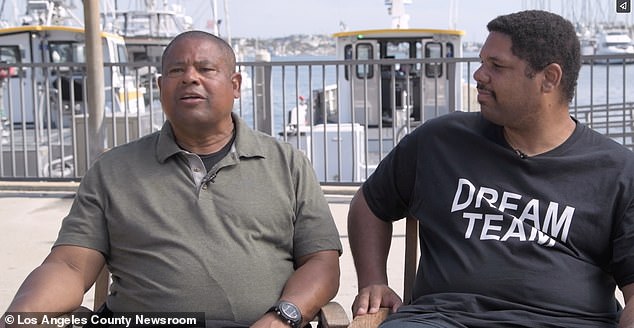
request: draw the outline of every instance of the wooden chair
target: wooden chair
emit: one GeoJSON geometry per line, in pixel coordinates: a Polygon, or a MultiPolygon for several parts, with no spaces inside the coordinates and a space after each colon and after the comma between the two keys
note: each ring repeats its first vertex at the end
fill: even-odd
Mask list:
{"type": "MultiPolygon", "coordinates": [[[[330,302],[324,306],[314,319],[313,322],[316,322],[318,328],[345,328],[349,326],[350,322],[345,311],[341,305],[335,302],[330,302]]],[[[105,302],[108,294],[110,276],[106,266],[105,265],[94,284],[95,291],[93,309],[96,310],[100,308],[105,302]]]]}
{"type": "MultiPolygon", "coordinates": [[[[411,302],[413,287],[417,270],[418,256],[418,221],[412,217],[406,217],[405,249],[404,280],[403,302],[407,304],[407,303],[411,302]]],[[[381,308],[377,314],[369,314],[355,317],[347,328],[376,328],[384,321],[390,312],[390,309],[386,308],[381,308]]]]}

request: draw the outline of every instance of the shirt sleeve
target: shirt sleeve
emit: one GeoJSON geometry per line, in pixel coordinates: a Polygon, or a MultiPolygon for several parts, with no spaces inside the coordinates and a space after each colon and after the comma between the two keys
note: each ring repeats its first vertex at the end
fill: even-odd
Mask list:
{"type": "Polygon", "coordinates": [[[400,219],[408,215],[412,192],[416,181],[417,157],[419,151],[416,140],[419,134],[420,127],[418,129],[404,137],[380,163],[375,171],[366,181],[362,186],[365,198],[369,207],[376,216],[385,221],[392,221],[400,219]]]}
{"type": "Polygon", "coordinates": [[[63,220],[57,239],[53,247],[61,245],[68,245],[79,246],[98,250],[107,256],[109,253],[109,244],[108,231],[103,209],[104,205],[104,194],[100,189],[98,165],[94,165],[86,174],[82,179],[73,203],[68,214],[63,220]]]}
{"type": "Polygon", "coordinates": [[[294,173],[294,177],[296,193],[296,217],[294,225],[293,251],[296,258],[320,251],[331,250],[337,250],[341,256],[342,251],[342,247],[339,234],[326,199],[320,186],[314,171],[308,159],[301,153],[295,152],[294,161],[296,169],[294,173]]]}

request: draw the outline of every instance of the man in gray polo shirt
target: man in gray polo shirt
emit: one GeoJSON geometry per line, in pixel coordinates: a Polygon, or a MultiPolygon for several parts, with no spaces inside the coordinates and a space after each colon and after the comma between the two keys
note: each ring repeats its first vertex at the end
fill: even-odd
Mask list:
{"type": "Polygon", "coordinates": [[[303,326],[338,291],[340,240],[326,201],[310,164],[300,152],[250,128],[232,112],[233,100],[240,95],[241,75],[235,71],[235,57],[229,45],[213,35],[199,31],[190,31],[177,36],[165,50],[162,60],[163,75],[159,80],[162,106],[168,120],[160,131],[104,153],[85,175],[69,214],[64,221],[57,240],[49,256],[24,282],[9,308],[13,312],[69,312],[80,305],[84,293],[93,283],[104,264],[108,265],[113,279],[106,305],[109,310],[116,312],[203,312],[211,325],[233,324],[257,327],[303,326]]]}

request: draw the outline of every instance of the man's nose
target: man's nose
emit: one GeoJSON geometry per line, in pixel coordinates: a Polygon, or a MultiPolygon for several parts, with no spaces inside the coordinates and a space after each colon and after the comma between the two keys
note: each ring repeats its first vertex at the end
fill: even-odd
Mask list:
{"type": "Polygon", "coordinates": [[[488,82],[488,74],[486,74],[485,70],[484,65],[481,64],[479,68],[474,72],[473,76],[476,81],[481,83],[488,82]]]}
{"type": "Polygon", "coordinates": [[[183,73],[182,82],[185,83],[198,83],[200,78],[200,74],[194,66],[189,66],[187,67],[186,67],[183,73]]]}

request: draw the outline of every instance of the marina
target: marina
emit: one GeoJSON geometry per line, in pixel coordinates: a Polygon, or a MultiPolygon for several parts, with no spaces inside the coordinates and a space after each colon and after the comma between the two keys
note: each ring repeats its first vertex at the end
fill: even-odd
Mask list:
{"type": "MultiPolygon", "coordinates": [[[[425,120],[443,114],[443,107],[431,106],[419,120],[406,113],[411,107],[396,106],[389,111],[399,119],[395,124],[375,118],[376,122],[366,122],[372,116],[355,115],[356,122],[338,120],[340,104],[336,97],[339,86],[335,77],[345,75],[345,69],[355,69],[354,65],[344,60],[315,60],[280,61],[275,57],[271,62],[246,62],[240,63],[255,76],[253,88],[243,90],[242,98],[235,102],[235,111],[255,128],[285,140],[305,150],[314,163],[316,171],[324,172],[321,181],[331,183],[346,183],[363,181],[378,162],[405,133],[425,120]],[[267,98],[257,96],[262,87],[259,71],[270,71],[266,89],[269,93],[267,98]],[[295,107],[303,108],[299,115],[292,114],[295,107]],[[323,117],[329,117],[327,125],[323,125],[323,117]],[[330,164],[326,175],[325,162],[330,164]]],[[[3,178],[30,179],[79,179],[89,164],[86,156],[88,132],[83,112],[61,113],[62,121],[76,123],[67,126],[37,121],[32,124],[16,120],[10,113],[3,129],[2,160],[1,165],[3,178]]],[[[571,114],[580,121],[613,138],[631,149],[633,145],[632,119],[633,99],[626,91],[634,80],[634,68],[630,65],[596,65],[583,65],[577,89],[577,96],[571,104],[571,114]]],[[[129,107],[114,115],[106,115],[107,147],[113,147],[159,129],[164,119],[157,101],[151,94],[144,111],[136,111],[129,107]]],[[[462,110],[470,111],[478,110],[473,82],[470,77],[479,64],[474,57],[443,59],[443,64],[460,66],[466,81],[461,96],[462,110]]],[[[378,71],[383,66],[396,67],[398,60],[364,60],[363,65],[373,66],[378,71]]],[[[36,108],[29,109],[34,117],[49,117],[51,109],[40,111],[36,108]]],[[[378,101],[378,94],[371,95],[361,87],[361,93],[367,95],[360,103],[378,101]]],[[[12,100],[7,108],[21,111],[26,106],[12,100]]],[[[44,68],[24,64],[17,70],[39,70],[44,68]]],[[[380,85],[396,91],[397,85],[395,80],[380,85]]],[[[407,60],[402,64],[425,64],[426,59],[407,60]]],[[[358,110],[357,114],[371,110],[369,105],[358,110]]],[[[440,103],[432,92],[432,103],[440,103]]]]}
{"type": "MultiPolygon", "coordinates": [[[[254,128],[302,149],[310,159],[322,184],[344,248],[341,258],[341,286],[334,300],[344,306],[348,317],[352,317],[350,307],[357,293],[356,273],[349,245],[346,221],[351,195],[402,137],[430,119],[455,111],[479,111],[473,74],[480,64],[477,44],[466,45],[460,30],[410,29],[396,31],[389,29],[338,32],[332,35],[333,53],[314,55],[290,51],[277,53],[240,46],[238,68],[244,76],[241,98],[235,101],[234,111],[254,128]]],[[[42,62],[27,61],[31,56],[25,43],[16,45],[11,39],[3,39],[0,31],[0,185],[4,246],[0,256],[5,265],[0,274],[0,308],[6,308],[24,278],[45,257],[57,235],[61,221],[70,208],[77,184],[91,163],[90,139],[94,137],[87,122],[91,111],[86,104],[86,65],[80,57],[53,56],[55,47],[45,42],[30,48],[41,54],[42,62]]],[[[121,34],[104,33],[101,41],[121,45],[117,54],[126,54],[127,60],[112,59],[104,64],[106,103],[103,143],[109,149],[159,130],[165,119],[157,97],[156,78],[159,73],[159,51],[169,37],[159,41],[146,38],[133,40],[121,34]],[[134,48],[134,44],[157,45],[152,51],[144,45],[134,48]]],[[[595,54],[595,42],[591,52],[584,55],[575,97],[570,104],[570,114],[581,122],[634,151],[634,100],[631,92],[634,82],[634,55],[629,53],[595,54]]],[[[387,267],[390,285],[400,294],[402,290],[405,246],[405,219],[395,224],[387,267]]],[[[82,54],[83,31],[71,30],[74,35],[63,40],[72,55],[82,54]]],[[[54,27],[21,27],[30,33],[53,34],[54,27]]],[[[85,296],[83,305],[91,307],[94,293],[91,289],[85,296]]],[[[623,298],[618,290],[617,297],[623,305],[623,298]]]]}
{"type": "MultiPolygon", "coordinates": [[[[392,8],[392,27],[381,29],[336,32],[331,37],[336,49],[332,55],[310,56],[273,55],[264,49],[247,53],[239,41],[232,42],[239,51],[237,68],[243,75],[242,96],[235,102],[234,111],[255,129],[290,143],[303,151],[311,161],[320,181],[325,184],[359,184],[371,174],[378,163],[402,137],[429,119],[455,111],[479,111],[473,73],[479,67],[478,50],[473,43],[463,43],[464,30],[409,28],[404,10],[392,8]]],[[[43,15],[54,1],[28,1],[32,19],[41,23],[0,29],[0,74],[0,102],[2,114],[0,153],[0,180],[80,180],[92,161],[89,145],[95,134],[89,128],[88,119],[91,112],[85,101],[86,88],[84,38],[82,28],[56,25],[55,16],[43,15]]],[[[103,20],[111,23],[111,32],[103,32],[105,109],[102,142],[106,150],[159,130],[165,119],[161,111],[156,80],[160,70],[159,60],[162,49],[171,37],[189,27],[188,20],[178,7],[153,7],[148,10],[132,10],[125,13],[102,13],[103,20]]],[[[571,116],[629,148],[634,149],[633,113],[634,100],[628,91],[634,82],[634,52],[599,53],[593,50],[592,54],[584,55],[576,95],[570,105],[571,116]]],[[[387,5],[398,6],[400,1],[390,1],[387,5]]]]}

